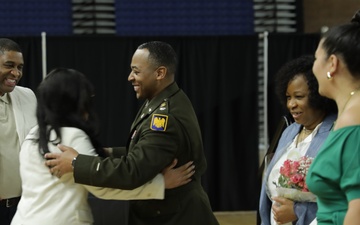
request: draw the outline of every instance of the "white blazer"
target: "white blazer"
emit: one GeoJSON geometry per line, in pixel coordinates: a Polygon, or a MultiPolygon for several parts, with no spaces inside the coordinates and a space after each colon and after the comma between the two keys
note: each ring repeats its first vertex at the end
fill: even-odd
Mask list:
{"type": "MultiPolygon", "coordinates": [[[[88,202],[88,191],[100,198],[107,199],[129,200],[134,199],[164,199],[164,182],[163,177],[160,173],[151,181],[133,190],[125,190],[105,188],[90,186],[74,183],[73,173],[64,174],[60,179],[50,173],[49,169],[45,164],[45,160],[39,152],[36,140],[38,137],[38,125],[30,131],[23,144],[20,153],[20,171],[22,182],[22,196],[17,208],[17,211],[10,225],[88,225],[93,223],[93,217],[88,202]]],[[[74,148],[81,154],[92,155],[97,155],[87,135],[80,129],[69,127],[65,127],[61,129],[62,137],[62,144],[70,146],[74,148]]],[[[61,152],[56,146],[49,144],[49,150],[52,152],[61,152]]],[[[56,134],[53,131],[52,135],[56,134]]]]}
{"type": "Polygon", "coordinates": [[[37,101],[34,93],[31,89],[19,86],[16,86],[13,91],[9,93],[9,94],[13,108],[14,117],[20,145],[20,147],[22,143],[32,127],[33,127],[37,124],[36,115],[36,111],[37,101]]]}

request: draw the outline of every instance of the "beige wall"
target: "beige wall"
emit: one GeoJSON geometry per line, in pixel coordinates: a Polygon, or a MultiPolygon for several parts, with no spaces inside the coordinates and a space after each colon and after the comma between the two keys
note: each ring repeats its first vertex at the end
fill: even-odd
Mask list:
{"type": "Polygon", "coordinates": [[[349,22],[352,17],[356,11],[360,9],[360,0],[303,0],[304,14],[304,33],[316,33],[320,32],[322,26],[327,26],[329,27],[343,23],[349,22]]]}

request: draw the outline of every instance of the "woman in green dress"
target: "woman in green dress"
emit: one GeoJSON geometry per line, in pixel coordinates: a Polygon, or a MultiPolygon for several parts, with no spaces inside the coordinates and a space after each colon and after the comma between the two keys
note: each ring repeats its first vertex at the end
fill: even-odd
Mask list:
{"type": "Polygon", "coordinates": [[[315,54],[315,61],[313,67],[313,71],[319,83],[319,93],[324,96],[328,97],[335,100],[338,108],[338,117],[332,130],[327,138],[310,168],[306,181],[311,192],[317,195],[318,210],[317,215],[317,223],[322,225],[329,224],[343,224],[347,225],[360,223],[360,10],[355,15],[350,23],[334,27],[324,34],[320,41],[315,54]]]}

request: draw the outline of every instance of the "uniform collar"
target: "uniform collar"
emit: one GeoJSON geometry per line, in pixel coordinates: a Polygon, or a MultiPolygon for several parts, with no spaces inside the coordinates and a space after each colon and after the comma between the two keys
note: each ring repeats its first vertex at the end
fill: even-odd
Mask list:
{"type": "MultiPolygon", "coordinates": [[[[162,91],[156,96],[148,102],[145,103],[145,108],[155,108],[159,106],[162,102],[167,101],[168,98],[176,93],[179,89],[179,88],[176,82],[174,82],[171,84],[162,91]]],[[[152,111],[151,109],[150,111],[152,111]]]]}
{"type": "Polygon", "coordinates": [[[150,101],[146,101],[142,106],[135,120],[134,124],[136,124],[144,118],[149,115],[153,113],[163,102],[167,102],[169,97],[173,96],[175,94],[180,90],[176,82],[174,82],[171,84],[162,91],[150,101]]]}

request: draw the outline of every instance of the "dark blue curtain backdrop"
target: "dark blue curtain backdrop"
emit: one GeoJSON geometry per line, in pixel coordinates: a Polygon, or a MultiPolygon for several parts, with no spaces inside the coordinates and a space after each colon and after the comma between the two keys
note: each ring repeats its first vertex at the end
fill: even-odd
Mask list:
{"type": "MultiPolygon", "coordinates": [[[[202,35],[206,36],[211,35],[246,35],[254,33],[254,23],[253,0],[150,0],[115,0],[115,11],[116,35],[123,36],[175,36],[202,35]]],[[[0,16],[0,35],[31,35],[40,35],[41,32],[45,32],[49,35],[69,35],[73,34],[72,22],[72,0],[0,0],[1,11],[0,16]]],[[[88,6],[87,8],[91,7],[92,1],[84,1],[88,6]]],[[[96,15],[88,14],[87,17],[90,19],[96,15]]]]}
{"type": "Polygon", "coordinates": [[[55,0],[57,1],[49,0],[0,0],[0,35],[23,36],[27,36],[40,35],[42,31],[50,35],[68,35],[72,34],[72,19],[71,0],[55,0]]]}
{"type": "Polygon", "coordinates": [[[116,3],[116,26],[117,34],[123,36],[133,36],[137,35],[146,36],[162,35],[163,36],[186,35],[245,35],[254,33],[254,23],[253,0],[171,0],[154,0],[150,1],[146,0],[118,0],[116,3]]]}

